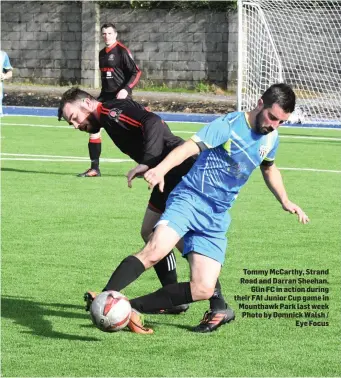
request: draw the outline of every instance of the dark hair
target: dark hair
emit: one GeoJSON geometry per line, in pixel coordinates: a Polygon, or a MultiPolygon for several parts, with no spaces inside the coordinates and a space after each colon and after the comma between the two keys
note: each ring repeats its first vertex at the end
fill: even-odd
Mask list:
{"type": "Polygon", "coordinates": [[[283,109],[285,113],[291,113],[294,111],[296,99],[296,95],[290,86],[284,83],[277,83],[279,84],[274,84],[269,87],[263,94],[261,98],[263,99],[264,108],[270,108],[275,103],[279,105],[283,109]]]}
{"type": "Polygon", "coordinates": [[[63,111],[66,104],[67,103],[73,103],[79,100],[81,100],[85,98],[88,98],[92,100],[97,100],[90,94],[82,90],[77,87],[73,87],[65,92],[62,96],[58,110],[58,120],[60,121],[63,116],[63,111]]]}
{"type": "Polygon", "coordinates": [[[102,33],[103,28],[111,28],[109,27],[113,28],[114,31],[117,32],[117,30],[114,24],[112,23],[106,23],[102,25],[100,30],[101,30],[102,33]]]}

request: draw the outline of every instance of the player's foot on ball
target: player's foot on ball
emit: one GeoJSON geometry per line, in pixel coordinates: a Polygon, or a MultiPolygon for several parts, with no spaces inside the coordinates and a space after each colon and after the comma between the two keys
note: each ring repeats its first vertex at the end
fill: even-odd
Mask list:
{"type": "Polygon", "coordinates": [[[222,310],[212,311],[213,310],[206,311],[203,318],[200,322],[200,324],[192,329],[194,332],[205,333],[211,332],[215,330],[224,324],[228,323],[235,319],[235,314],[233,310],[226,304],[226,309],[222,310]]]}
{"type": "Polygon", "coordinates": [[[96,296],[96,293],[91,291],[87,291],[84,295],[85,307],[85,311],[90,311],[90,308],[92,303],[96,296]]]}
{"type": "Polygon", "coordinates": [[[163,314],[171,314],[175,315],[179,314],[184,313],[189,309],[189,305],[187,304],[183,304],[181,305],[175,306],[169,309],[161,310],[156,313],[163,314]]]}
{"type": "Polygon", "coordinates": [[[128,325],[127,325],[130,330],[134,333],[143,334],[153,334],[154,331],[152,329],[144,327],[144,320],[142,314],[137,311],[138,310],[132,309],[131,314],[131,316],[128,325]]]}
{"type": "Polygon", "coordinates": [[[95,169],[89,168],[88,170],[84,172],[77,175],[77,177],[101,177],[101,173],[99,169],[95,169]]]}

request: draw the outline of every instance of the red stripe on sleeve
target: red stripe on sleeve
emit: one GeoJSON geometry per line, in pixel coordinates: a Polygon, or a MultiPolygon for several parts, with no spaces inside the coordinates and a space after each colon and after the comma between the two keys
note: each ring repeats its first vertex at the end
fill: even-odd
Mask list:
{"type": "Polygon", "coordinates": [[[141,127],[142,125],[141,123],[129,117],[122,114],[119,116],[119,120],[121,120],[136,127],[141,127]]]}
{"type": "Polygon", "coordinates": [[[98,114],[105,114],[105,115],[109,114],[109,112],[110,110],[102,106],[104,105],[101,103],[99,103],[97,107],[97,110],[98,114]]]}
{"type": "Polygon", "coordinates": [[[136,66],[137,70],[138,68],[138,72],[134,81],[129,85],[127,85],[131,88],[133,88],[139,80],[140,77],[142,73],[140,69],[139,69],[137,65],[136,66]]]}

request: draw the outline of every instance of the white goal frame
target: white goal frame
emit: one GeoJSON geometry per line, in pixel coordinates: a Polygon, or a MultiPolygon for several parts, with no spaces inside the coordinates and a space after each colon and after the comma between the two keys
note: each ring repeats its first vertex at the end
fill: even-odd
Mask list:
{"type": "Polygon", "coordinates": [[[238,0],[238,79],[237,98],[239,111],[251,110],[256,104],[260,96],[270,85],[280,82],[284,82],[292,86],[297,96],[297,105],[294,113],[293,122],[312,124],[331,124],[341,128],[341,0],[238,0]]]}

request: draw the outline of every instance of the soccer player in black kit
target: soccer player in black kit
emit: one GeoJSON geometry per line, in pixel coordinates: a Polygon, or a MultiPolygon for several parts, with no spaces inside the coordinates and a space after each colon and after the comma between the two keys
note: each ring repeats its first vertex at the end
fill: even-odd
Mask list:
{"type": "MultiPolygon", "coordinates": [[[[102,103],[98,101],[88,93],[77,88],[71,88],[63,94],[58,112],[58,119],[63,118],[76,129],[90,133],[96,133],[100,128],[104,128],[114,143],[120,150],[138,163],[136,167],[129,171],[127,175],[129,188],[134,178],[145,173],[149,169],[156,166],[171,151],[185,141],[177,136],[173,135],[168,126],[158,115],[148,111],[141,105],[129,99],[123,100],[115,99],[102,103]]],[[[141,231],[142,238],[147,242],[163,211],[169,194],[191,168],[196,159],[190,158],[166,174],[164,191],[160,192],[157,186],[153,189],[144,218],[141,231]]],[[[217,281],[215,292],[210,299],[210,314],[219,316],[204,317],[200,324],[193,329],[197,332],[211,332],[234,318],[234,312],[226,304],[222,295],[219,281],[217,281]],[[220,319],[215,323],[206,319],[210,318],[220,319]]],[[[177,282],[176,267],[174,252],[172,250],[164,259],[154,266],[162,286],[170,285],[177,282]]],[[[103,290],[113,290],[120,291],[126,286],[124,282],[117,282],[111,277],[103,290]]],[[[188,305],[181,305],[166,312],[176,314],[187,310],[188,305]]],[[[92,292],[87,292],[86,297],[89,305],[94,296],[92,292]]],[[[121,263],[124,264],[130,261],[133,256],[129,256],[121,263]]],[[[176,247],[182,251],[182,240],[176,247]]],[[[133,332],[144,330],[138,327],[133,332]]]]}
{"type": "MultiPolygon", "coordinates": [[[[130,52],[126,46],[116,40],[117,36],[115,25],[111,23],[102,25],[101,30],[102,36],[106,47],[99,52],[99,66],[101,73],[101,91],[98,100],[102,102],[111,100],[116,98],[119,99],[131,98],[133,88],[138,82],[142,73],[134,61],[130,52]]],[[[96,133],[90,135],[88,146],[91,163],[91,167],[77,176],[81,177],[97,177],[101,176],[99,166],[99,162],[101,151],[101,133],[100,130],[96,133]]]]}

